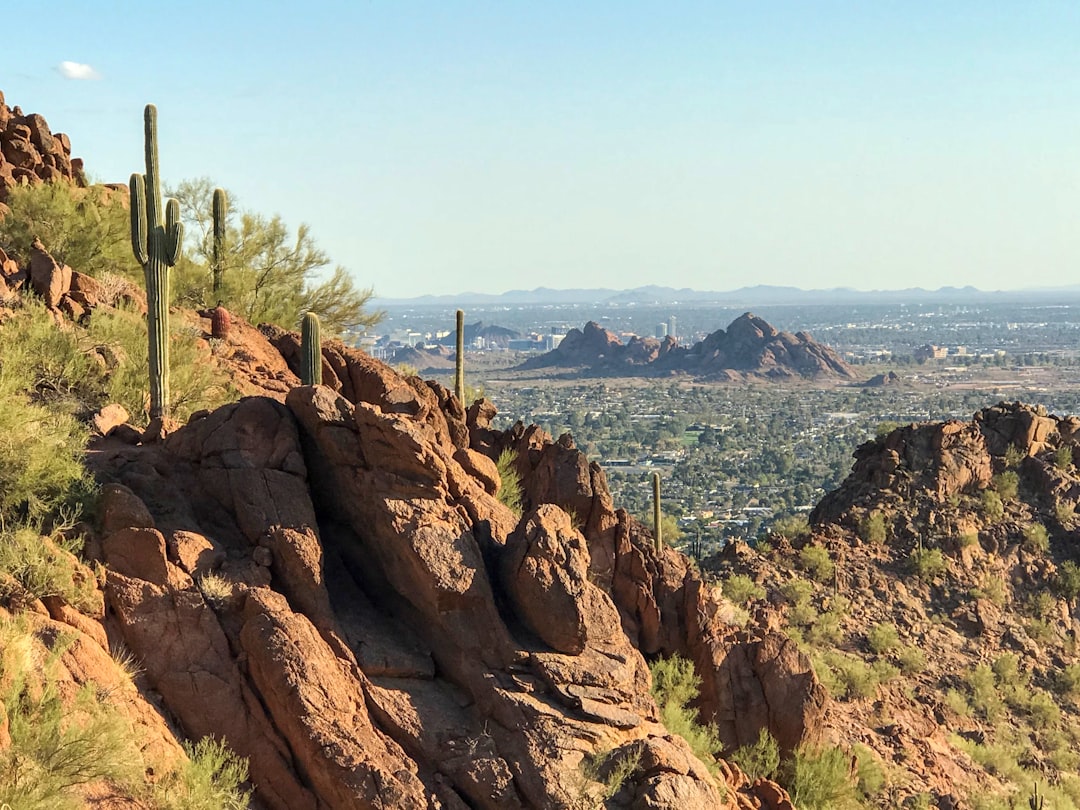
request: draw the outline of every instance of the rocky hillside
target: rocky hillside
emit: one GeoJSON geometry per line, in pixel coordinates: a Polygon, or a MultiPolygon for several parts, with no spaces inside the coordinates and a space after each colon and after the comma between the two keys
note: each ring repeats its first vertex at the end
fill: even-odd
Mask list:
{"type": "Polygon", "coordinates": [[[816,507],[805,532],[793,532],[756,551],[738,543],[707,564],[751,618],[749,626],[781,628],[810,658],[833,698],[824,721],[825,738],[860,745],[882,764],[880,806],[1025,807],[1033,785],[1038,782],[1050,808],[1072,808],[1080,801],[1077,752],[1080,741],[1080,659],[1076,645],[1080,583],[1076,508],[1080,499],[1080,470],[1076,469],[1079,418],[1057,418],[1036,407],[1002,404],[982,410],[970,421],[909,425],[859,447],[851,476],[816,507]]]}
{"type": "Polygon", "coordinates": [[[582,330],[572,329],[556,349],[526,363],[523,368],[584,368],[593,373],[658,376],[682,372],[704,380],[737,380],[751,378],[781,379],[786,378],[822,378],[856,379],[856,374],[832,349],[816,342],[805,331],[794,334],[780,331],[751,313],[745,313],[729,325],[728,330],[719,329],[691,347],[682,347],[670,336],[663,339],[634,337],[625,344],[614,334],[593,322],[588,322],[582,330]]]}

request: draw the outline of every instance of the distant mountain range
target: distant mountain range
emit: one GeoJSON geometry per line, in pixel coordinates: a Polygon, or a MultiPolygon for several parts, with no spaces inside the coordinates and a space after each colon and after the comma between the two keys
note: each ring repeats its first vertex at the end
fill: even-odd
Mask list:
{"type": "Polygon", "coordinates": [[[373,302],[378,306],[430,306],[575,304],[663,305],[692,303],[742,307],[795,304],[1000,303],[1016,301],[1045,301],[1080,300],[1080,287],[1040,288],[1022,290],[984,291],[971,286],[959,287],[948,286],[933,290],[916,287],[898,290],[858,290],[851,288],[815,289],[807,290],[789,286],[756,285],[723,292],[648,285],[627,290],[615,290],[604,288],[584,288],[560,290],[542,287],[531,290],[512,290],[499,294],[467,292],[451,295],[426,295],[413,298],[382,298],[373,302]]]}

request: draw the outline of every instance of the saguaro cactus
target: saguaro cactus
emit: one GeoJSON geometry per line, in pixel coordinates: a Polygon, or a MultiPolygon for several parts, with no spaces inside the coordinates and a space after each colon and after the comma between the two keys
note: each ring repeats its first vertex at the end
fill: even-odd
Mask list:
{"type": "Polygon", "coordinates": [[[224,264],[224,243],[226,231],[225,221],[227,210],[227,199],[224,190],[220,188],[216,188],[213,193],[212,202],[212,289],[215,296],[219,295],[221,290],[224,264]]]}
{"type": "Polygon", "coordinates": [[[320,322],[318,316],[312,312],[306,312],[303,318],[301,330],[301,380],[304,385],[320,385],[322,381],[322,364],[320,330],[320,322]]]}
{"type": "Polygon", "coordinates": [[[455,393],[462,407],[466,407],[464,391],[464,312],[460,309],[456,311],[456,360],[455,393]]]}
{"type": "Polygon", "coordinates": [[[1028,798],[1030,810],[1043,810],[1044,804],[1044,799],[1039,792],[1038,783],[1034,783],[1034,794],[1028,798]]]}
{"type": "Polygon", "coordinates": [[[663,548],[660,482],[660,474],[655,471],[652,475],[653,503],[653,523],[655,548],[658,552],[663,548]]]}
{"type": "Polygon", "coordinates": [[[174,199],[169,199],[164,209],[165,219],[161,219],[162,211],[158,155],[156,108],[150,103],[144,113],[146,175],[132,174],[130,182],[131,239],[135,258],[143,266],[147,290],[150,388],[150,417],[154,419],[167,416],[169,401],[168,307],[169,303],[169,268],[175,264],[183,243],[183,226],[179,219],[179,203],[174,199]]]}

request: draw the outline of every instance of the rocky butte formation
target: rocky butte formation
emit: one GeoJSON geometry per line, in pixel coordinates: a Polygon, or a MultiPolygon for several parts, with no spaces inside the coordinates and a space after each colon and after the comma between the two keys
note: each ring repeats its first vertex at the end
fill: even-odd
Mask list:
{"type": "Polygon", "coordinates": [[[81,158],[71,158],[71,145],[68,136],[62,133],[52,133],[44,118],[37,114],[25,115],[19,107],[8,108],[0,91],[0,204],[4,204],[9,189],[18,184],[34,184],[45,181],[72,181],[85,185],[81,158]]]}
{"type": "Polygon", "coordinates": [[[832,349],[816,342],[805,331],[792,334],[780,331],[751,313],[745,313],[730,324],[727,330],[718,330],[690,347],[679,346],[671,336],[662,339],[634,337],[625,344],[615,335],[594,322],[588,322],[582,330],[572,329],[556,349],[522,364],[524,369],[555,368],[587,369],[591,373],[625,376],[657,376],[683,372],[699,379],[736,380],[751,378],[779,379],[790,378],[832,378],[852,380],[858,376],[832,349]]]}

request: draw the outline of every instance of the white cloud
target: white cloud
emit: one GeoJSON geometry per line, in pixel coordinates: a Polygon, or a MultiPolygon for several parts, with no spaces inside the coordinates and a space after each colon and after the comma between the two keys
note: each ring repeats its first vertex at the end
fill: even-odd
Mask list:
{"type": "Polygon", "coordinates": [[[101,78],[100,74],[90,65],[69,61],[61,61],[57,67],[57,69],[62,76],[68,79],[77,80],[95,80],[101,78]]]}

